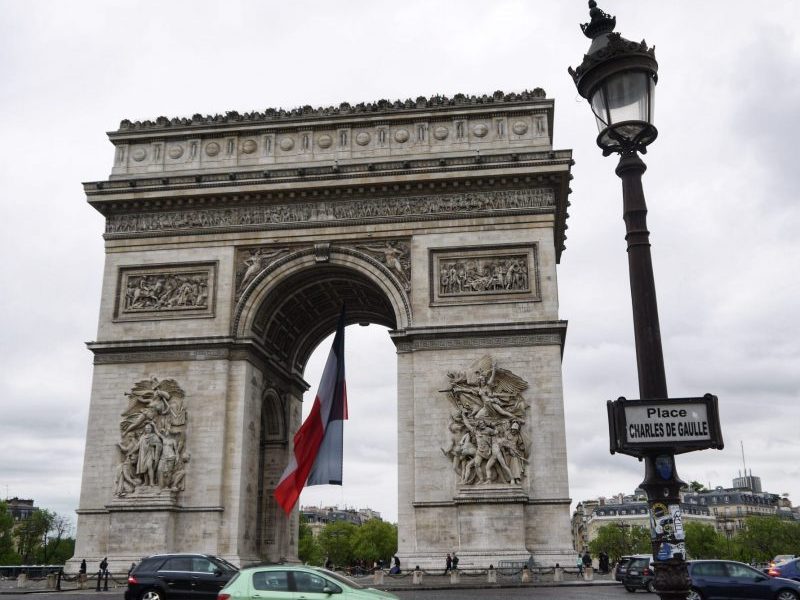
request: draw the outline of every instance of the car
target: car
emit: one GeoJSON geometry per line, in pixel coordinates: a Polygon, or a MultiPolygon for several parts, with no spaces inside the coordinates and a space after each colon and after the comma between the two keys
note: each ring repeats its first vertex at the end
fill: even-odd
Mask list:
{"type": "Polygon", "coordinates": [[[781,564],[794,559],[798,557],[796,555],[788,554],[782,554],[776,555],[770,562],[768,566],[773,567],[779,564],[781,564]]]}
{"type": "Polygon", "coordinates": [[[718,600],[734,598],[746,598],[750,600],[800,600],[800,582],[774,577],[768,577],[762,572],[744,563],[725,560],[693,560],[688,563],[688,569],[691,581],[691,590],[686,600],[718,600]]]}
{"type": "Polygon", "coordinates": [[[655,575],[652,555],[636,555],[629,560],[626,566],[625,574],[622,580],[623,585],[628,592],[634,592],[640,589],[645,590],[651,593],[655,593],[654,580],[655,575]]]}
{"type": "Polygon", "coordinates": [[[293,565],[269,565],[244,568],[220,591],[217,600],[249,600],[257,598],[261,600],[286,600],[294,598],[321,599],[335,598],[339,600],[399,600],[396,595],[372,588],[365,588],[348,578],[320,567],[293,565]]]}
{"type": "Polygon", "coordinates": [[[627,565],[634,556],[630,555],[625,555],[620,557],[619,561],[617,561],[615,571],[615,578],[617,581],[622,582],[624,578],[626,571],[627,565]]]}
{"type": "Polygon", "coordinates": [[[796,558],[779,562],[769,567],[766,573],[772,577],[781,577],[798,581],[800,581],[800,559],[796,558]]]}
{"type": "Polygon", "coordinates": [[[152,555],[142,559],[131,571],[128,576],[128,583],[125,593],[125,600],[157,600],[204,599],[215,600],[219,592],[238,572],[238,568],[220,557],[204,554],[178,553],[152,555]]]}

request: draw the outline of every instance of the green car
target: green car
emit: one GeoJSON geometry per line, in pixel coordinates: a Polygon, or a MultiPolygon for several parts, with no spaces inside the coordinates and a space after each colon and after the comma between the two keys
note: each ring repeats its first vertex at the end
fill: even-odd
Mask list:
{"type": "Polygon", "coordinates": [[[396,595],[371,588],[366,588],[343,576],[325,569],[311,566],[274,565],[244,568],[219,592],[217,600],[331,600],[334,596],[336,600],[399,600],[396,595]]]}

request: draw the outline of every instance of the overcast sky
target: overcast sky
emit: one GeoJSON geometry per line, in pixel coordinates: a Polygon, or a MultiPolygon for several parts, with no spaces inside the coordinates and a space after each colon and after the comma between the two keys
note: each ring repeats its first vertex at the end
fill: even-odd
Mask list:
{"type": "MultiPolygon", "coordinates": [[[[613,157],[603,158],[595,144],[596,128],[587,103],[578,97],[566,67],[578,65],[589,44],[577,25],[589,19],[585,0],[259,2],[252,0],[122,1],[0,0],[0,139],[2,376],[0,380],[0,496],[33,498],[37,505],[73,516],[78,503],[93,361],[83,342],[95,339],[103,262],[103,219],[86,203],[80,182],[107,179],[114,151],[104,132],[117,129],[121,120],[338,104],[439,94],[508,92],[542,87],[555,102],[555,148],[573,149],[575,161],[567,246],[559,266],[560,317],[569,321],[563,364],[570,488],[573,501],[632,490],[643,478],[643,466],[631,457],[609,455],[605,401],[619,396],[638,397],[620,186],[613,157]]],[[[644,158],[649,168],[644,178],[670,396],[718,395],[726,447],[678,457],[681,478],[726,487],[742,467],[742,441],[748,469],[762,478],[764,488],[800,503],[798,268],[800,217],[800,174],[795,149],[800,131],[800,5],[795,1],[604,0],[599,6],[617,17],[617,30],[630,39],[655,44],[659,68],[656,121],[660,136],[644,158]]],[[[371,507],[396,520],[395,353],[384,329],[348,327],[347,362],[351,418],[346,427],[345,487],[310,488],[300,502],[371,507]]],[[[314,390],[330,341],[319,348],[306,375],[314,390]]]]}

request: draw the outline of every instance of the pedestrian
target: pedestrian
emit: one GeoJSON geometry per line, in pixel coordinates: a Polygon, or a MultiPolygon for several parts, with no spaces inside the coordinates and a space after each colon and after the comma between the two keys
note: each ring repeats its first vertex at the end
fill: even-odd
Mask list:
{"type": "Polygon", "coordinates": [[[585,570],[592,567],[592,559],[588,549],[585,549],[582,559],[582,563],[585,570]]]}
{"type": "Polygon", "coordinates": [[[580,578],[583,574],[583,563],[582,556],[578,553],[576,564],[577,569],[578,573],[577,576],[580,578]]]}
{"type": "Polygon", "coordinates": [[[324,564],[324,568],[328,570],[331,570],[333,565],[332,566],[332,562],[329,557],[326,557],[324,564]]]}
{"type": "Polygon", "coordinates": [[[136,566],[136,562],[132,562],[130,566],[128,571],[128,575],[130,575],[132,573],[136,566]]]}
{"type": "Polygon", "coordinates": [[[100,571],[102,576],[103,575],[107,574],[108,570],[108,564],[107,557],[104,557],[99,566],[100,571]]]}
{"type": "Polygon", "coordinates": [[[459,559],[456,554],[457,553],[453,552],[452,559],[452,570],[457,570],[458,566],[459,559]]]}
{"type": "Polygon", "coordinates": [[[87,564],[85,559],[83,559],[80,564],[79,570],[79,574],[85,575],[87,572],[87,564]]]}
{"type": "Polygon", "coordinates": [[[449,552],[446,557],[446,566],[445,570],[443,574],[446,575],[451,572],[453,564],[451,556],[449,552]]]}
{"type": "Polygon", "coordinates": [[[609,559],[608,555],[605,551],[601,551],[598,558],[599,562],[599,571],[603,574],[607,574],[609,570],[609,559]]]}

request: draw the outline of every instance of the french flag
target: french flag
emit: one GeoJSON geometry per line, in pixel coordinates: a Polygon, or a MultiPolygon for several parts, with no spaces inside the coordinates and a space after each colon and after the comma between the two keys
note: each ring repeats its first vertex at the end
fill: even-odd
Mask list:
{"type": "Polygon", "coordinates": [[[348,418],[344,357],[344,343],[345,309],[343,305],[333,343],[324,368],[320,384],[310,413],[294,437],[294,449],[289,462],[274,492],[274,496],[287,515],[292,511],[305,485],[342,484],[343,444],[343,421],[348,418]]]}

